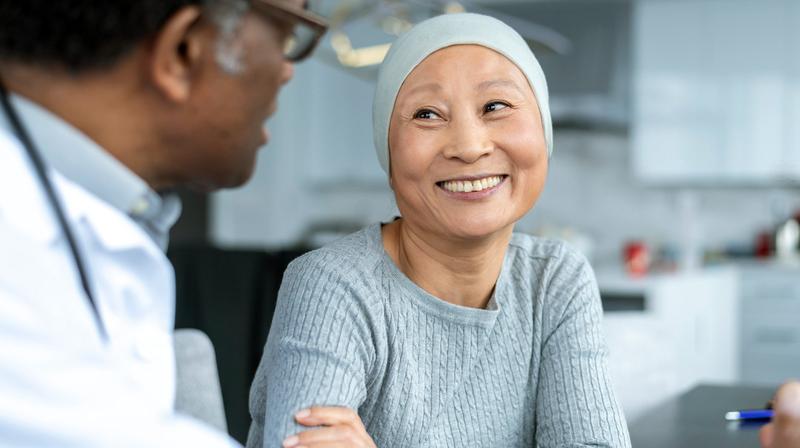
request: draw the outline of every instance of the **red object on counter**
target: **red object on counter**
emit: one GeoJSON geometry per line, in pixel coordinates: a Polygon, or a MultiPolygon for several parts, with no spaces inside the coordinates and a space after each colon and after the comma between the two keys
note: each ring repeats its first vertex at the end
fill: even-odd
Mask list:
{"type": "Polygon", "coordinates": [[[761,258],[766,258],[771,256],[773,251],[773,237],[771,232],[767,231],[763,231],[758,234],[756,238],[755,246],[754,251],[756,257],[761,258]]]}
{"type": "Polygon", "coordinates": [[[625,263],[625,267],[628,274],[635,277],[639,277],[647,274],[651,261],[651,257],[647,245],[641,241],[631,241],[624,246],[623,254],[625,263]]]}

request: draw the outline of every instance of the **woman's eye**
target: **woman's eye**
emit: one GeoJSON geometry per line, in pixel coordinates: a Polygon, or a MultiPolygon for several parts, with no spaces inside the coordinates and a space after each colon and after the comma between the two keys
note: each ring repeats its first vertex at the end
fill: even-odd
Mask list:
{"type": "Polygon", "coordinates": [[[417,119],[430,120],[428,119],[438,118],[439,116],[437,113],[429,109],[421,109],[414,114],[414,118],[417,119]]]}
{"type": "Polygon", "coordinates": [[[497,101],[493,102],[491,102],[485,105],[484,108],[484,113],[494,112],[495,111],[503,109],[509,107],[509,105],[505,103],[497,101]]]}

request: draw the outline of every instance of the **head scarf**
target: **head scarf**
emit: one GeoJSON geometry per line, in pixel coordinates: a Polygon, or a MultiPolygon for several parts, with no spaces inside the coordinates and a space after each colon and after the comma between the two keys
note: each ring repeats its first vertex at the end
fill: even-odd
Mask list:
{"type": "Polygon", "coordinates": [[[499,20],[488,16],[471,13],[459,13],[442,15],[423,21],[401,36],[393,43],[380,68],[373,105],[373,131],[374,143],[379,162],[386,173],[389,173],[389,157],[388,136],[390,120],[398,92],[406,78],[418,64],[434,52],[449,46],[473,44],[482,46],[500,53],[517,66],[527,79],[536,97],[540,113],[549,157],[552,152],[552,124],[549,107],[547,83],[543,72],[535,56],[523,38],[513,29],[499,20]]]}

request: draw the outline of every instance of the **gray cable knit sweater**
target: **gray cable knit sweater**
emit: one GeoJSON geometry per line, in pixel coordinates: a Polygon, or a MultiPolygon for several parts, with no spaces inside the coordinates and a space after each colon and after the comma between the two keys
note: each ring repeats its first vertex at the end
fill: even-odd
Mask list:
{"type": "Polygon", "coordinates": [[[284,438],[303,429],[292,420],[294,412],[312,405],[337,405],[356,409],[379,448],[403,447],[630,447],[626,423],[613,391],[606,366],[606,350],[601,329],[602,314],[595,279],[586,260],[563,243],[514,234],[488,309],[465,308],[437,299],[410,281],[384,252],[379,223],[294,260],[285,273],[269,338],[251,391],[250,404],[253,420],[247,447],[279,447],[284,438]]]}

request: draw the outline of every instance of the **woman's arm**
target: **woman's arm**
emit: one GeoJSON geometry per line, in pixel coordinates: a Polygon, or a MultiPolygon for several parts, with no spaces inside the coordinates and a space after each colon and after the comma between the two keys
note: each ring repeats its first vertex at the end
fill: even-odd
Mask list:
{"type": "Polygon", "coordinates": [[[587,262],[583,261],[579,277],[559,284],[560,291],[551,297],[556,302],[548,305],[556,309],[549,334],[544,342],[537,395],[537,442],[539,447],[630,447],[629,435],[623,414],[613,390],[607,367],[607,351],[602,330],[602,311],[596,282],[587,262]]]}
{"type": "Polygon", "coordinates": [[[293,262],[285,273],[267,345],[251,391],[251,404],[254,420],[263,423],[263,440],[261,447],[279,447],[286,438],[307,429],[296,422],[295,413],[311,407],[334,406],[356,410],[365,399],[368,379],[375,356],[372,338],[371,311],[366,303],[360,300],[352,284],[340,273],[341,259],[337,263],[325,254],[317,252],[293,262]]]}

